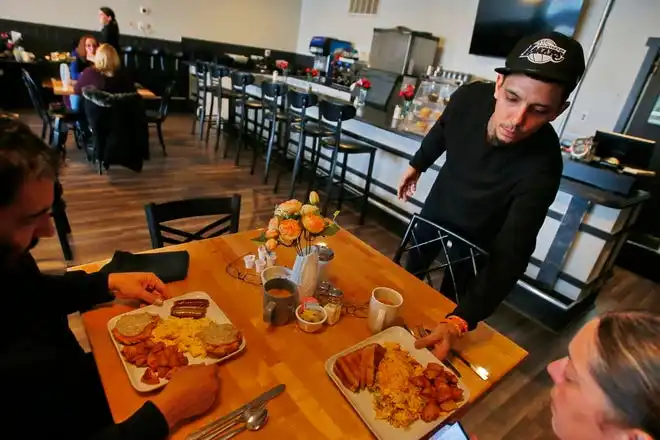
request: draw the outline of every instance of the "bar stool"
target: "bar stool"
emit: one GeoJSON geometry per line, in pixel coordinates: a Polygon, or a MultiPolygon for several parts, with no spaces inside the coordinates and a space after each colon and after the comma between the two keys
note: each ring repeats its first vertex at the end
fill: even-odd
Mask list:
{"type": "Polygon", "coordinates": [[[328,208],[332,195],[332,190],[335,183],[339,185],[338,208],[340,210],[345,197],[345,179],[348,166],[348,155],[363,154],[369,154],[369,161],[367,173],[364,177],[365,185],[362,195],[358,194],[354,197],[362,197],[362,204],[359,224],[364,224],[368,203],[369,194],[376,152],[376,148],[358,140],[341,136],[341,130],[342,122],[354,118],[356,114],[356,108],[350,104],[335,101],[323,100],[319,105],[321,124],[324,120],[335,123],[332,137],[322,138],[315,158],[312,177],[309,182],[308,193],[312,190],[316,181],[319,160],[323,149],[331,149],[330,167],[325,188],[326,197],[322,207],[322,215],[327,215],[328,208]],[[335,182],[335,171],[337,166],[339,153],[343,153],[342,168],[339,181],[335,182]]]}
{"type": "MultiPolygon", "coordinates": [[[[232,82],[232,90],[239,93],[236,103],[240,106],[239,119],[239,127],[235,158],[234,162],[237,167],[239,165],[240,155],[243,142],[243,136],[248,134],[248,110],[254,110],[255,118],[252,122],[256,132],[256,128],[258,117],[258,113],[263,110],[263,104],[260,100],[249,99],[246,90],[247,86],[253,84],[255,80],[254,75],[244,72],[235,71],[231,74],[232,82]]],[[[226,158],[228,154],[228,148],[226,148],[223,157],[226,158]]]]}
{"type": "Polygon", "coordinates": [[[199,139],[202,140],[204,132],[204,125],[208,118],[206,113],[207,93],[212,90],[209,86],[208,63],[200,60],[195,61],[195,77],[191,94],[193,98],[195,109],[192,126],[191,134],[195,134],[196,127],[199,122],[200,128],[199,139]]]}
{"type": "MultiPolygon", "coordinates": [[[[307,115],[307,109],[317,105],[318,101],[318,96],[308,92],[293,90],[288,94],[289,114],[298,119],[290,124],[290,131],[299,133],[299,139],[292,171],[291,184],[289,194],[290,199],[294,197],[296,184],[300,179],[305,159],[305,151],[307,147],[306,141],[308,137],[312,137],[312,142],[311,157],[309,162],[311,171],[315,162],[315,153],[318,147],[319,139],[333,134],[333,130],[313,121],[310,121],[307,115]]],[[[273,192],[278,192],[280,174],[278,178],[273,192]]]]}
{"type": "Polygon", "coordinates": [[[223,130],[224,121],[222,117],[223,99],[228,99],[229,103],[229,113],[228,120],[231,121],[234,114],[235,102],[240,96],[240,93],[224,87],[222,85],[223,78],[231,76],[231,72],[228,67],[221,65],[212,65],[211,70],[212,86],[215,90],[214,94],[215,98],[211,100],[210,109],[210,115],[213,116],[215,103],[217,98],[218,108],[217,119],[207,125],[206,142],[208,142],[210,135],[211,125],[215,123],[216,129],[215,151],[219,149],[220,134],[223,130]]]}
{"type": "MultiPolygon", "coordinates": [[[[289,122],[289,114],[282,109],[288,89],[286,84],[268,81],[264,81],[261,86],[262,96],[262,101],[264,112],[263,114],[259,139],[262,139],[266,121],[269,121],[269,131],[268,140],[266,146],[266,153],[264,179],[262,179],[266,185],[269,175],[276,133],[278,142],[281,142],[282,135],[281,132],[282,124],[289,122]]],[[[258,155],[258,149],[256,146],[253,151],[253,158],[251,174],[254,174],[258,155]]]]}

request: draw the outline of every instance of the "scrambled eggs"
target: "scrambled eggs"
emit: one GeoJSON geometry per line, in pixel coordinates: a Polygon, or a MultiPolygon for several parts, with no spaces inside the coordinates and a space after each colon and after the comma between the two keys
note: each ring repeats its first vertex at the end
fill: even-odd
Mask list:
{"type": "Polygon", "coordinates": [[[421,375],[424,369],[409,353],[401,348],[399,344],[385,344],[386,354],[379,366],[376,376],[376,386],[378,391],[374,395],[374,408],[377,419],[384,419],[397,428],[408,426],[418,419],[425,405],[424,399],[420,396],[419,390],[410,383],[410,378],[421,375]]]}
{"type": "Polygon", "coordinates": [[[208,326],[211,322],[208,318],[195,319],[191,318],[179,318],[170,316],[159,323],[153,331],[152,336],[154,341],[158,342],[162,342],[169,346],[176,346],[180,351],[189,353],[194,357],[206,356],[205,343],[196,335],[202,330],[208,326]]]}

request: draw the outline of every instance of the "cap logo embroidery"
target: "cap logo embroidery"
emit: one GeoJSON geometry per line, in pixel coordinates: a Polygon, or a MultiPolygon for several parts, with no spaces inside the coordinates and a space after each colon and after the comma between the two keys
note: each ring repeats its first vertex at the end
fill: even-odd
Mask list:
{"type": "Polygon", "coordinates": [[[518,58],[526,58],[531,62],[537,64],[545,64],[549,62],[558,63],[564,61],[566,50],[560,47],[552,40],[545,38],[537,41],[528,47],[518,58]]]}

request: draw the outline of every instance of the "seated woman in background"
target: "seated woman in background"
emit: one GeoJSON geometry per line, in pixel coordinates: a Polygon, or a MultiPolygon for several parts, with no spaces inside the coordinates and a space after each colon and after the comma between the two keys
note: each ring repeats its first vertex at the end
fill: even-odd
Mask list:
{"type": "MultiPolygon", "coordinates": [[[[85,35],[80,39],[75,51],[76,57],[74,61],[70,64],[70,74],[72,80],[78,80],[82,73],[86,68],[94,65],[94,58],[98,45],[96,38],[90,35],[85,35]]],[[[77,111],[80,109],[81,95],[72,95],[70,98],[71,108],[77,111]]]]}
{"type": "Polygon", "coordinates": [[[136,92],[135,86],[126,71],[122,69],[119,57],[115,49],[110,44],[101,44],[96,51],[94,62],[94,66],[88,67],[84,70],[74,87],[75,95],[82,96],[82,89],[87,86],[93,86],[100,90],[115,93],[127,93],[136,92]]]}
{"type": "Polygon", "coordinates": [[[551,395],[552,403],[552,425],[556,435],[562,440],[660,440],[660,316],[644,311],[611,312],[589,322],[580,330],[570,343],[568,356],[552,363],[547,367],[554,384],[551,395]]]}

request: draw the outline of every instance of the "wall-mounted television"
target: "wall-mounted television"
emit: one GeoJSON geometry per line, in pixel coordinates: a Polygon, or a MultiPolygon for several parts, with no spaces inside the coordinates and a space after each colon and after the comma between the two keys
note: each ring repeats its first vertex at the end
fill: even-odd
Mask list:
{"type": "Polygon", "coordinates": [[[573,36],[579,20],[584,0],[480,0],[471,42],[470,54],[498,57],[505,57],[523,36],[545,31],[556,31],[569,36],[573,36]]]}

